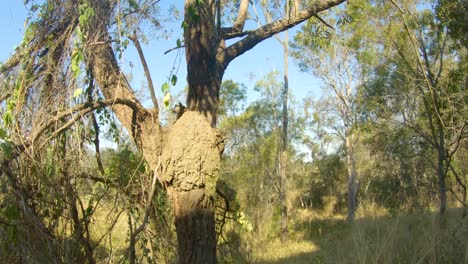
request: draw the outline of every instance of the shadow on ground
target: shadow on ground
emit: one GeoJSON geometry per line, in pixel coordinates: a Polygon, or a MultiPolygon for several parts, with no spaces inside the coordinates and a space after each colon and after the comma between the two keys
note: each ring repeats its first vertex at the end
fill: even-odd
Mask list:
{"type": "Polygon", "coordinates": [[[379,263],[468,263],[468,217],[462,217],[462,209],[450,209],[442,224],[436,212],[424,212],[394,216],[371,216],[358,219],[352,224],[348,223],[342,219],[337,219],[333,217],[320,219],[316,218],[306,219],[295,223],[295,229],[291,230],[296,239],[286,243],[277,242],[271,244],[267,252],[259,254],[256,263],[278,264],[283,263],[379,263]],[[294,246],[307,243],[314,246],[294,246]]]}

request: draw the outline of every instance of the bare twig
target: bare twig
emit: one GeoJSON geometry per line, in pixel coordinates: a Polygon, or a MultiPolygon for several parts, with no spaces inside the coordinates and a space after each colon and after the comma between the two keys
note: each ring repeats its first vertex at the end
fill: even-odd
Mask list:
{"type": "Polygon", "coordinates": [[[185,48],[185,46],[183,45],[179,46],[178,46],[170,49],[164,52],[164,56],[165,55],[173,51],[181,48],[185,48]]]}
{"type": "MultiPolygon", "coordinates": [[[[157,179],[158,179],[157,175],[161,162],[159,158],[158,164],[155,169],[154,172],[151,188],[148,198],[143,221],[138,228],[135,229],[135,231],[131,232],[130,239],[129,251],[130,253],[130,263],[135,263],[135,249],[136,239],[139,234],[143,231],[147,224],[151,209],[153,199],[155,194],[156,186],[157,179]]],[[[130,221],[131,223],[131,218],[130,221]]]]}
{"type": "Polygon", "coordinates": [[[315,14],[314,17],[316,18],[326,26],[331,29],[334,30],[335,30],[335,28],[329,24],[324,20],[317,14],[315,14]]]}

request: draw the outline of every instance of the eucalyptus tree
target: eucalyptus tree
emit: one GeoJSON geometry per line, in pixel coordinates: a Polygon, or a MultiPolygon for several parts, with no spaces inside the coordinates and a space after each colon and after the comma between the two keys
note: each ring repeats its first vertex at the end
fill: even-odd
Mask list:
{"type": "Polygon", "coordinates": [[[317,17],[307,22],[296,35],[293,45],[293,56],[297,59],[302,70],[310,73],[322,81],[325,94],[320,104],[315,104],[315,119],[326,119],[323,115],[328,116],[328,131],[338,137],[345,147],[348,176],[348,192],[347,196],[348,210],[347,221],[353,221],[357,207],[358,179],[356,163],[356,150],[360,134],[360,114],[357,103],[359,90],[366,81],[368,68],[372,60],[365,60],[373,50],[362,51],[358,45],[359,39],[369,37],[370,33],[363,30],[359,31],[355,30],[355,24],[359,24],[359,17],[353,17],[351,22],[343,21],[348,14],[346,8],[338,11],[325,17],[317,17]],[[330,24],[337,24],[336,28],[330,24]]]}
{"type": "MultiPolygon", "coordinates": [[[[282,135],[279,142],[280,146],[278,157],[280,192],[281,214],[281,238],[284,242],[288,237],[288,204],[287,200],[288,182],[287,172],[288,154],[288,146],[289,142],[288,137],[288,105],[289,79],[288,75],[289,67],[288,63],[290,54],[289,49],[289,30],[285,30],[282,37],[282,39],[278,34],[275,37],[281,45],[283,49],[283,79],[282,102],[282,135]]],[[[300,2],[296,0],[292,1],[277,1],[279,0],[269,1],[264,0],[260,2],[264,23],[255,8],[253,8],[253,16],[259,25],[270,23],[274,17],[288,16],[293,15],[300,9],[300,2]]]]}
{"type": "MultiPolygon", "coordinates": [[[[34,7],[39,11],[31,18],[23,43],[16,52],[2,67],[2,73],[20,74],[7,100],[6,125],[10,132],[19,127],[17,121],[21,119],[21,114],[12,110],[27,106],[29,96],[36,95],[32,92],[39,87],[57,96],[61,93],[53,90],[55,82],[72,83],[75,77],[86,76],[106,99],[79,104],[68,110],[66,104],[59,108],[60,112],[56,115],[50,110],[51,117],[43,120],[42,125],[32,131],[32,136],[27,138],[27,128],[16,130],[20,133],[12,140],[16,156],[22,155],[37,144],[41,134],[50,131],[52,138],[66,130],[81,116],[108,105],[143,155],[154,175],[166,188],[171,199],[177,234],[179,263],[217,263],[213,199],[216,192],[216,183],[225,139],[216,128],[219,95],[222,78],[229,63],[264,40],[296,25],[323,11],[345,2],[345,0],[327,0],[310,3],[297,12],[288,14],[256,29],[244,30],[249,4],[248,0],[236,2],[185,0],[182,25],[184,41],[176,44],[184,46],[187,66],[187,109],[176,122],[168,128],[159,123],[159,106],[153,96],[154,108],[149,110],[143,106],[132,90],[120,67],[117,58],[129,41],[125,41],[125,36],[133,34],[124,29],[140,29],[137,24],[126,24],[133,15],[146,18],[160,26],[139,2],[131,0],[127,1],[104,0],[98,1],[60,1],[50,0],[34,7]],[[224,26],[230,21],[222,19],[223,10],[230,4],[236,15],[231,26],[224,26]]],[[[159,1],[143,2],[147,8],[156,7],[159,1]]],[[[37,108],[55,107],[43,101],[37,108]]],[[[135,40],[138,36],[132,35],[130,39],[135,40]]],[[[72,89],[70,84],[64,88],[72,89]]],[[[77,96],[82,91],[77,89],[77,96]]],[[[167,99],[167,85],[165,89],[167,99]]]]}
{"type": "MultiPolygon", "coordinates": [[[[223,176],[230,175],[232,185],[236,190],[246,216],[251,220],[256,237],[261,240],[272,235],[277,235],[281,220],[274,217],[275,212],[282,212],[282,198],[281,182],[277,180],[280,169],[278,155],[281,148],[280,142],[282,135],[282,127],[283,117],[282,113],[284,84],[280,79],[280,72],[272,71],[255,83],[254,90],[259,93],[259,98],[248,105],[245,110],[222,120],[220,127],[229,132],[228,136],[232,139],[228,146],[223,171],[223,176]]],[[[288,114],[291,124],[290,138],[298,141],[301,136],[299,127],[300,121],[295,113],[294,109],[288,108],[288,114]]],[[[293,160],[297,157],[291,144],[287,149],[293,160]]],[[[290,166],[289,174],[294,166],[290,166]]],[[[292,99],[288,98],[291,106],[292,99]]]]}
{"type": "MultiPolygon", "coordinates": [[[[463,34],[455,37],[449,33],[454,31],[447,26],[454,24],[444,22],[437,13],[430,1],[392,1],[376,4],[369,20],[379,28],[379,40],[374,43],[382,48],[380,65],[375,69],[372,79],[368,86],[376,98],[387,98],[380,102],[380,114],[388,110],[393,111],[391,118],[395,122],[404,124],[423,139],[424,143],[432,146],[433,153],[426,153],[427,157],[433,160],[433,166],[437,177],[439,198],[439,213],[442,217],[446,210],[447,175],[453,177],[456,184],[466,191],[466,181],[460,175],[460,171],[453,167],[452,161],[456,156],[459,147],[466,139],[467,94],[465,90],[466,82],[466,47],[459,44],[463,42],[463,34]],[[414,95],[410,98],[404,95],[410,93],[414,95]]],[[[447,1],[439,1],[440,11],[447,1]]]]}

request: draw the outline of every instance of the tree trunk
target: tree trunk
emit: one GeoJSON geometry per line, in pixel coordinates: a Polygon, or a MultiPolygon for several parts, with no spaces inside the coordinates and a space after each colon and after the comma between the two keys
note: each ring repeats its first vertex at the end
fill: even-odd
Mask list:
{"type": "Polygon", "coordinates": [[[186,26],[184,29],[185,49],[187,68],[187,81],[188,85],[187,106],[190,110],[198,111],[207,117],[212,127],[216,127],[217,111],[219,103],[219,90],[223,74],[226,66],[218,64],[216,58],[217,52],[220,42],[220,40],[216,33],[216,28],[214,22],[213,1],[201,4],[194,0],[185,1],[185,15],[184,22],[186,26]]]}
{"type": "Polygon", "coordinates": [[[168,193],[172,201],[177,234],[179,263],[216,263],[216,244],[214,210],[214,197],[216,190],[216,183],[219,171],[222,138],[216,129],[212,128],[205,116],[196,111],[186,111],[168,131],[161,158],[162,176],[161,180],[168,184],[168,193]]]}
{"type": "Polygon", "coordinates": [[[347,197],[348,201],[347,202],[348,208],[347,221],[353,222],[355,217],[357,197],[357,175],[355,157],[353,137],[352,133],[346,132],[346,153],[348,173],[348,193],[347,197]]]}
{"type": "MultiPolygon", "coordinates": [[[[70,181],[70,177],[63,172],[63,177],[65,178],[66,182],[67,195],[68,203],[70,207],[70,212],[73,223],[74,234],[76,237],[76,239],[83,249],[85,253],[85,257],[87,258],[89,264],[95,264],[96,262],[94,258],[93,248],[89,239],[84,236],[85,231],[81,223],[83,219],[79,218],[78,210],[76,205],[77,201],[76,198],[76,194],[74,190],[70,181]]],[[[83,225],[87,225],[86,221],[83,225]]]]}
{"type": "Polygon", "coordinates": [[[202,187],[188,191],[184,191],[178,190],[173,192],[171,196],[174,200],[175,220],[178,242],[179,263],[216,263],[216,249],[215,224],[213,206],[213,199],[206,196],[206,192],[202,187]]]}
{"type": "Polygon", "coordinates": [[[217,63],[216,56],[220,41],[216,31],[214,15],[214,1],[207,1],[203,3],[193,0],[185,1],[184,32],[188,90],[187,99],[187,107],[190,111],[184,113],[169,132],[168,141],[172,155],[170,174],[177,176],[171,183],[169,190],[173,203],[178,242],[179,263],[217,263],[214,209],[214,197],[220,162],[220,155],[223,151],[222,142],[222,136],[215,130],[219,100],[219,90],[225,66],[217,63]],[[177,152],[182,156],[176,158],[177,152]],[[181,141],[183,146],[178,150],[181,141]]]}
{"type": "MultiPolygon", "coordinates": [[[[280,193],[281,215],[281,240],[283,241],[287,240],[288,236],[288,216],[287,193],[287,180],[287,167],[288,155],[287,151],[288,143],[288,91],[289,87],[288,76],[288,57],[289,53],[288,48],[288,32],[286,29],[285,34],[285,38],[283,43],[284,55],[284,85],[282,93],[282,135],[280,153],[280,193]]],[[[289,8],[287,8],[287,13],[288,15],[289,8]]]]}
{"type": "Polygon", "coordinates": [[[440,199],[439,216],[442,217],[445,215],[446,209],[446,192],[445,175],[444,162],[446,158],[445,153],[445,138],[444,131],[442,125],[439,124],[439,142],[437,152],[438,150],[438,160],[437,171],[439,190],[440,199]]]}

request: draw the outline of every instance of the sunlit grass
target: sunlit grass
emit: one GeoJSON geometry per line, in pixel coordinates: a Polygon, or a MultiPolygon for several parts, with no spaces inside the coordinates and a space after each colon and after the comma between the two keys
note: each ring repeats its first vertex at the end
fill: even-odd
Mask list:
{"type": "Polygon", "coordinates": [[[468,219],[461,216],[461,209],[452,209],[448,211],[444,224],[441,225],[440,220],[436,212],[422,212],[392,216],[384,209],[370,206],[358,213],[356,221],[352,223],[345,222],[345,215],[329,215],[327,211],[296,210],[291,226],[291,240],[286,242],[275,240],[267,242],[254,250],[255,260],[260,263],[384,263],[468,263],[468,219]]]}
{"type": "Polygon", "coordinates": [[[314,242],[305,240],[294,241],[292,240],[285,243],[278,240],[270,241],[266,246],[256,250],[254,257],[256,263],[310,263],[314,256],[313,254],[319,250],[319,248],[314,242]]]}
{"type": "Polygon", "coordinates": [[[111,201],[107,201],[99,205],[96,211],[93,215],[92,222],[90,226],[90,230],[93,241],[99,242],[100,246],[96,248],[95,254],[97,259],[104,263],[110,263],[117,262],[124,257],[124,256],[129,244],[128,238],[129,230],[127,215],[128,214],[111,201]]]}

